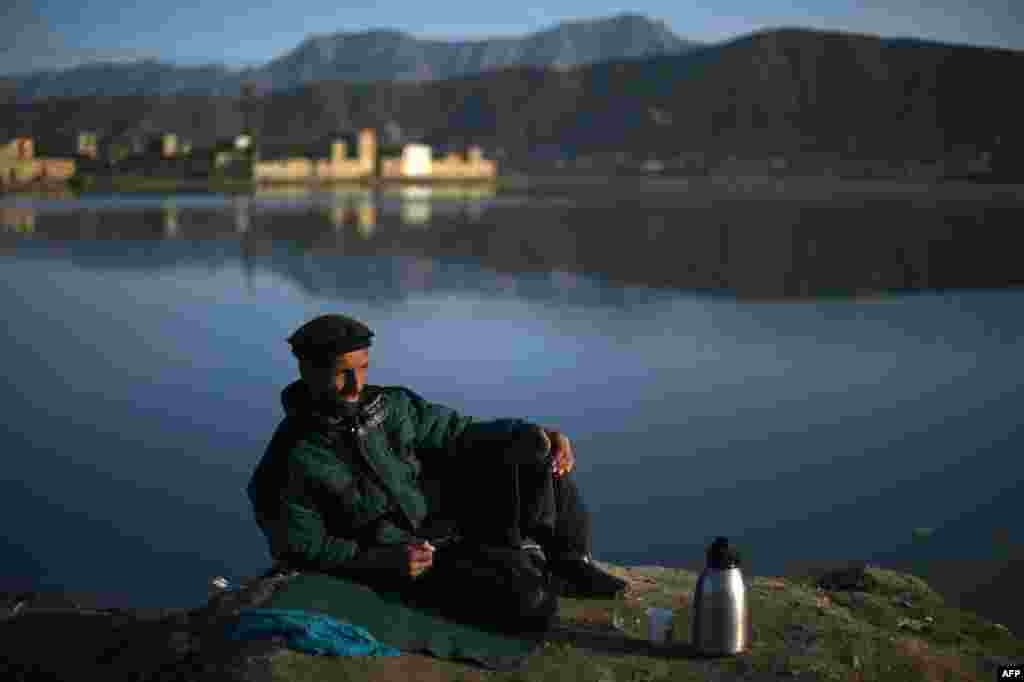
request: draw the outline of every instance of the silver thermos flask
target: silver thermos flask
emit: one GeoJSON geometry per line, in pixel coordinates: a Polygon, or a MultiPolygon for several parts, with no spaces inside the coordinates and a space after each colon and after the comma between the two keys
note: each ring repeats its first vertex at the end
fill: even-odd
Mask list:
{"type": "Polygon", "coordinates": [[[738,654],[747,650],[751,641],[751,625],[747,590],[739,564],[739,556],[735,549],[729,546],[727,538],[717,537],[707,550],[707,563],[696,584],[691,605],[691,643],[698,653],[710,656],[725,656],[738,654]]]}

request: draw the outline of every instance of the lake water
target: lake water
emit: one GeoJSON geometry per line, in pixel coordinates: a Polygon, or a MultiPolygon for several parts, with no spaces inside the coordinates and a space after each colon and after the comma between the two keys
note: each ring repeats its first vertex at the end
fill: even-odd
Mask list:
{"type": "Polygon", "coordinates": [[[297,376],[285,339],[301,323],[323,312],[345,312],[375,329],[370,382],[407,385],[425,397],[481,418],[522,417],[564,430],[576,444],[578,481],[593,515],[595,557],[604,561],[701,568],[705,544],[722,533],[742,547],[750,574],[779,574],[833,561],[868,560],[921,573],[951,598],[1021,631],[1012,601],[1024,560],[1020,504],[1024,467],[1021,421],[1024,289],[980,288],[1016,282],[1020,259],[1007,233],[1024,222],[1022,201],[924,196],[794,200],[583,194],[516,196],[417,189],[404,194],[279,192],[242,197],[207,195],[52,197],[0,196],[0,301],[6,320],[1,342],[4,468],[0,476],[0,589],[58,589],[99,594],[107,604],[186,607],[203,601],[210,576],[248,576],[268,568],[269,557],[243,488],[281,416],[279,391],[297,376]],[[935,529],[926,539],[911,535],[919,527],[935,529]]]}

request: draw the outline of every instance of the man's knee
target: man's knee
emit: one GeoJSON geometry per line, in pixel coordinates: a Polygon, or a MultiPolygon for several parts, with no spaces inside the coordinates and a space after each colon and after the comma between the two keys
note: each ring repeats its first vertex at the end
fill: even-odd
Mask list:
{"type": "Polygon", "coordinates": [[[532,587],[520,593],[519,617],[523,622],[541,624],[539,623],[550,624],[558,613],[558,595],[551,587],[544,583],[532,587]]]}

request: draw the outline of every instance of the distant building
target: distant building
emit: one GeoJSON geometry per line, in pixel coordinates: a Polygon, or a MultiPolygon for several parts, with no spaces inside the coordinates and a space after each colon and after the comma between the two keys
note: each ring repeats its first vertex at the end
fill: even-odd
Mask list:
{"type": "Polygon", "coordinates": [[[252,137],[246,134],[241,134],[228,139],[224,139],[201,153],[197,152],[193,165],[201,165],[205,163],[208,171],[239,177],[250,177],[257,154],[252,144],[252,137]]]}
{"type": "Polygon", "coordinates": [[[115,136],[106,137],[99,141],[100,153],[104,160],[112,164],[117,164],[129,158],[141,156],[145,151],[145,141],[140,135],[127,133],[123,133],[115,136]]]}
{"type": "MultiPolygon", "coordinates": [[[[168,132],[148,138],[137,135],[125,135],[101,140],[95,132],[84,131],[64,142],[82,163],[82,168],[88,171],[110,171],[116,163],[117,172],[139,173],[148,175],[195,176],[213,173],[252,178],[259,182],[358,181],[379,178],[385,179],[442,180],[491,179],[496,177],[496,162],[484,158],[480,146],[470,146],[464,155],[459,151],[448,151],[442,158],[434,158],[432,148],[424,144],[406,144],[397,158],[381,157],[376,130],[363,128],[356,136],[356,158],[349,158],[345,136],[338,134],[324,138],[312,149],[290,146],[273,153],[270,148],[258,145],[251,135],[243,133],[193,153],[191,144],[168,132]],[[315,158],[316,150],[327,152],[326,158],[315,158]],[[104,161],[100,163],[101,142],[104,161]]],[[[75,162],[71,159],[35,158],[32,138],[19,138],[0,148],[0,182],[7,184],[27,182],[36,179],[67,179],[75,173],[75,162]]]]}
{"type": "Polygon", "coordinates": [[[13,159],[21,161],[29,161],[33,159],[34,155],[34,142],[32,138],[26,138],[16,138],[2,147],[0,147],[0,158],[4,158],[13,159]]]}
{"type": "Polygon", "coordinates": [[[78,134],[77,148],[77,152],[80,157],[96,160],[98,157],[98,143],[97,134],[93,132],[82,132],[78,134]]]}
{"type": "Polygon", "coordinates": [[[161,141],[161,155],[165,158],[171,158],[177,155],[178,149],[178,137],[174,134],[167,133],[162,136],[161,141]]]}
{"type": "Polygon", "coordinates": [[[312,159],[305,157],[295,156],[273,159],[262,159],[253,164],[253,177],[259,181],[300,181],[319,180],[323,181],[368,179],[373,176],[376,167],[377,143],[375,131],[366,128],[358,134],[358,155],[356,159],[347,159],[347,143],[342,140],[331,141],[328,158],[312,159]]]}
{"type": "Polygon", "coordinates": [[[106,146],[109,148],[116,143],[119,149],[117,155],[121,158],[138,157],[152,163],[158,160],[166,160],[179,159],[187,155],[191,148],[190,144],[176,134],[168,132],[157,134],[134,133],[122,135],[109,140],[106,146]]]}
{"type": "Polygon", "coordinates": [[[382,158],[380,176],[385,179],[444,179],[448,180],[471,179],[491,179],[496,177],[496,162],[484,159],[482,149],[478,146],[470,146],[466,158],[455,152],[450,152],[440,159],[433,159],[431,147],[419,144],[409,144],[404,147],[400,158],[382,158]]]}
{"type": "Polygon", "coordinates": [[[35,158],[33,138],[20,137],[0,146],[0,184],[12,185],[37,181],[65,181],[75,173],[75,163],[73,159],[57,158],[35,158]]]}
{"type": "Polygon", "coordinates": [[[470,147],[465,158],[456,153],[449,153],[441,159],[433,159],[431,147],[421,144],[404,145],[399,158],[383,157],[378,161],[378,144],[376,132],[372,129],[362,129],[358,135],[358,153],[355,159],[347,158],[347,142],[336,138],[329,146],[330,158],[315,159],[297,155],[286,155],[280,158],[262,158],[254,163],[253,174],[257,181],[330,181],[370,179],[376,177],[387,179],[491,179],[496,177],[496,163],[485,158],[479,146],[470,147]]]}
{"type": "Polygon", "coordinates": [[[423,144],[408,144],[403,147],[400,158],[385,158],[381,160],[381,176],[387,178],[428,178],[433,175],[433,164],[431,147],[423,144]]]}

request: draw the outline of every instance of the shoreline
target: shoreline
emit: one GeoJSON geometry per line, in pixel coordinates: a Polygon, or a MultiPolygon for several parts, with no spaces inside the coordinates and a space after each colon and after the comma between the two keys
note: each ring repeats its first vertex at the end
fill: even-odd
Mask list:
{"type": "Polygon", "coordinates": [[[342,187],[355,187],[372,190],[382,187],[395,186],[429,186],[433,185],[477,187],[502,184],[499,178],[358,178],[349,180],[272,181],[260,181],[248,178],[203,178],[189,179],[167,178],[127,175],[115,176],[83,176],[78,180],[69,181],[69,187],[82,191],[93,191],[111,189],[128,192],[161,191],[173,192],[184,191],[205,191],[213,193],[250,193],[265,189],[276,189],[301,188],[313,191],[342,187]]]}
{"type": "Polygon", "coordinates": [[[247,178],[168,178],[133,175],[77,175],[66,181],[36,181],[15,185],[0,185],[0,196],[39,192],[193,193],[253,194],[262,190],[293,189],[312,192],[346,188],[374,191],[391,187],[441,187],[492,188],[496,192],[524,192],[530,194],[545,194],[586,191],[605,192],[609,189],[661,194],[682,190],[710,189],[734,195],[779,196],[788,199],[827,199],[833,191],[842,194],[874,193],[927,195],[959,188],[970,193],[1011,195],[1024,200],[1024,183],[994,178],[874,178],[808,175],[683,175],[518,173],[511,172],[492,178],[373,178],[321,181],[258,181],[247,178]],[[800,197],[801,192],[809,192],[814,196],[800,197]]]}

